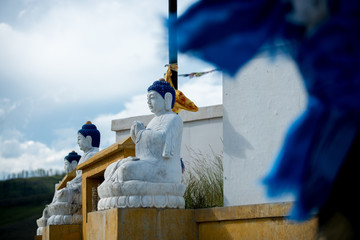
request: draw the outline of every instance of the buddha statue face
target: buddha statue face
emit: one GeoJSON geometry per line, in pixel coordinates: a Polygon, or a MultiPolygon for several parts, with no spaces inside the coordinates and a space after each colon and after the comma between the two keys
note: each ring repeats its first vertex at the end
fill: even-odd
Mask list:
{"type": "Polygon", "coordinates": [[[165,110],[165,100],[160,94],[155,91],[149,91],[147,95],[147,100],[148,106],[151,112],[157,115],[163,113],[165,110]]]}
{"type": "Polygon", "coordinates": [[[165,81],[156,81],[148,88],[147,101],[150,111],[154,113],[156,115],[160,115],[165,112],[169,111],[173,108],[175,100],[175,90],[171,87],[169,83],[165,81]]]}
{"type": "Polygon", "coordinates": [[[81,150],[85,152],[93,148],[98,148],[100,144],[100,133],[97,129],[96,126],[89,121],[87,121],[78,132],[78,144],[81,150]]]}
{"type": "Polygon", "coordinates": [[[92,149],[92,139],[90,135],[89,135],[85,137],[80,133],[78,133],[78,143],[80,150],[84,151],[85,152],[86,152],[92,149]]]}

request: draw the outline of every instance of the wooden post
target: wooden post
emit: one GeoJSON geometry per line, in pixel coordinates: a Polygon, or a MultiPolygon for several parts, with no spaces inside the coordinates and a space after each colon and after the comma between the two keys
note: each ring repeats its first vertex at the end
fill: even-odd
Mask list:
{"type": "MultiPolygon", "coordinates": [[[[178,57],[177,54],[177,36],[176,29],[174,25],[177,19],[177,0],[169,0],[169,35],[168,33],[169,40],[168,38],[169,44],[169,64],[177,64],[178,57]]],[[[177,71],[171,70],[172,71],[172,75],[171,79],[175,89],[178,89],[178,75],[177,71]]]]}

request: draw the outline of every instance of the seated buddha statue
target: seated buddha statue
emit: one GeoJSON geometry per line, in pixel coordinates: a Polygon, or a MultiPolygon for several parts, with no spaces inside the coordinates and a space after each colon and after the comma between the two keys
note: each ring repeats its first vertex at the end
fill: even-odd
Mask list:
{"type": "Polygon", "coordinates": [[[183,123],[181,118],[176,114],[172,112],[175,100],[175,91],[168,82],[162,81],[156,81],[148,88],[147,101],[150,110],[155,116],[146,127],[142,122],[135,121],[131,127],[130,131],[130,135],[135,144],[135,152],[136,156],[118,160],[107,167],[104,176],[105,180],[98,188],[100,200],[98,204],[98,209],[100,210],[118,207],[159,207],[180,208],[184,207],[184,201],[183,196],[185,189],[185,185],[181,184],[182,172],[180,156],[180,150],[182,137],[183,123]]]}
{"type": "MultiPolygon", "coordinates": [[[[55,194],[52,203],[48,207],[50,217],[47,222],[48,225],[76,224],[82,222],[82,170],[76,170],[76,174],[75,178],[67,183],[65,187],[55,192],[55,194]]],[[[84,162],[93,156],[99,151],[100,139],[100,133],[97,129],[95,125],[88,121],[82,127],[78,132],[78,143],[79,147],[84,153],[81,157],[78,163],[80,164],[84,162]]]]}
{"type": "MultiPolygon", "coordinates": [[[[64,159],[64,169],[66,173],[69,173],[73,171],[76,167],[81,157],[81,156],[76,153],[75,151],[71,151],[64,159]]],[[[37,235],[42,235],[43,229],[43,228],[47,226],[47,222],[49,217],[49,211],[48,206],[46,206],[43,211],[43,214],[41,218],[37,219],[36,223],[37,223],[38,228],[37,231],[37,235]]],[[[57,190],[56,192],[56,188],[58,185],[57,183],[55,186],[55,197],[57,190]]]]}

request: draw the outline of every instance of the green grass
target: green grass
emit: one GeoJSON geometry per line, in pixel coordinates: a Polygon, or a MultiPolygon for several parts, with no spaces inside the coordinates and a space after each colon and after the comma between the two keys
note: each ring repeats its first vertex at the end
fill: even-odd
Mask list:
{"type": "Polygon", "coordinates": [[[42,177],[25,178],[13,179],[4,181],[0,181],[0,206],[4,205],[3,202],[9,200],[13,200],[18,198],[22,198],[30,196],[39,195],[49,193],[53,193],[55,184],[59,182],[64,176],[62,175],[56,175],[58,176],[42,177]]]}
{"type": "Polygon", "coordinates": [[[36,214],[36,215],[13,222],[5,224],[0,226],[0,239],[22,240],[33,239],[36,234],[37,224],[36,226],[36,221],[39,217],[39,214],[36,214]]]}
{"type": "Polygon", "coordinates": [[[42,204],[38,204],[40,205],[25,205],[21,206],[5,207],[0,207],[1,215],[0,222],[0,226],[8,224],[14,222],[20,221],[36,215],[39,219],[42,215],[42,212],[45,206],[42,204]]]}
{"type": "Polygon", "coordinates": [[[37,227],[36,222],[37,218],[41,218],[44,207],[51,202],[55,191],[55,184],[59,182],[63,177],[63,175],[57,175],[59,176],[39,177],[28,178],[5,180],[7,181],[0,181],[0,239],[34,239],[37,227]]]}
{"type": "Polygon", "coordinates": [[[192,151],[192,157],[191,162],[184,160],[186,168],[183,178],[183,182],[186,186],[186,190],[184,195],[185,203],[185,208],[191,209],[204,208],[219,207],[223,206],[223,172],[222,155],[214,153],[210,155],[205,155],[192,151]]]}

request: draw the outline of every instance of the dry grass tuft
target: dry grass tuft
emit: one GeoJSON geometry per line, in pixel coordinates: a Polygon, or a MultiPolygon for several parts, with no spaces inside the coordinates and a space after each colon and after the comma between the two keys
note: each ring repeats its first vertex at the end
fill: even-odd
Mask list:
{"type": "Polygon", "coordinates": [[[222,154],[213,153],[209,155],[204,155],[201,153],[191,150],[191,161],[184,160],[185,165],[186,169],[183,175],[183,182],[186,186],[186,190],[184,195],[185,203],[185,208],[190,209],[204,208],[219,207],[223,206],[223,165],[222,161],[223,157],[222,154]]]}

